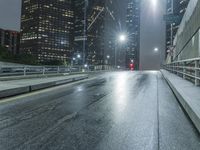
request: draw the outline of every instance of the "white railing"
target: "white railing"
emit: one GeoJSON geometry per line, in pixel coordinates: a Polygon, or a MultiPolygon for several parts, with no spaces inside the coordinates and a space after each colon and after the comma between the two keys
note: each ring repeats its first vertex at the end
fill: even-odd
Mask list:
{"type": "Polygon", "coordinates": [[[164,68],[165,69],[183,78],[192,82],[197,86],[199,86],[200,84],[200,58],[192,58],[194,59],[189,59],[180,61],[172,62],[174,63],[167,64],[163,66],[164,68]]]}
{"type": "Polygon", "coordinates": [[[71,73],[88,72],[96,71],[107,70],[113,70],[114,68],[114,67],[106,65],[99,65],[97,66],[86,66],[88,67],[82,66],[47,66],[12,66],[0,66],[0,76],[17,76],[24,75],[22,76],[31,75],[43,75],[52,74],[67,73],[71,73]]]}

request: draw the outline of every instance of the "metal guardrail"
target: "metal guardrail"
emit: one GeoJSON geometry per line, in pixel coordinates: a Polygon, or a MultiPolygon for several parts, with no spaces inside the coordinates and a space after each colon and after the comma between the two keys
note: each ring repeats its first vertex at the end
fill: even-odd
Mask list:
{"type": "Polygon", "coordinates": [[[24,75],[22,76],[31,75],[42,75],[53,74],[66,73],[70,73],[87,72],[94,71],[109,70],[113,70],[114,68],[115,67],[104,65],[100,65],[98,66],[86,66],[88,67],[82,66],[47,66],[16,66],[12,67],[12,66],[7,67],[5,66],[0,66],[0,76],[17,76],[24,75]]]}
{"type": "Polygon", "coordinates": [[[192,58],[194,59],[189,59],[180,61],[176,61],[172,63],[164,65],[163,64],[164,69],[165,69],[183,78],[192,82],[197,86],[199,86],[200,84],[200,58],[192,58]]]}

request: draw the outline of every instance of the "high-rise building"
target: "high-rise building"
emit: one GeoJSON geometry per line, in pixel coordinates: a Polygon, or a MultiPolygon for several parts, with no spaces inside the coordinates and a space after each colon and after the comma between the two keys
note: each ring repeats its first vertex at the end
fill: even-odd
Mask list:
{"type": "Polygon", "coordinates": [[[65,62],[65,61],[70,62],[71,56],[73,49],[73,42],[74,20],[74,14],[72,4],[72,0],[43,0],[41,1],[37,0],[22,0],[21,26],[21,52],[31,54],[37,58],[39,62],[43,63],[50,62],[56,60],[60,61],[65,62]]]}
{"type": "Polygon", "coordinates": [[[131,64],[135,66],[133,67],[137,70],[139,69],[140,61],[140,1],[142,0],[129,0],[128,3],[127,13],[126,22],[127,29],[128,35],[128,47],[126,53],[126,67],[129,68],[131,64]]]}
{"type": "Polygon", "coordinates": [[[87,38],[87,34],[85,29],[86,23],[86,19],[85,15],[87,10],[87,2],[89,1],[83,0],[73,0],[74,20],[74,50],[73,57],[76,57],[76,55],[80,55],[81,57],[79,61],[75,61],[79,64],[82,64],[83,62],[83,58],[85,59],[85,55],[83,56],[83,49],[87,48],[85,47],[87,46],[83,44],[86,44],[87,38]]]}
{"type": "Polygon", "coordinates": [[[167,55],[168,50],[169,50],[173,47],[173,43],[175,36],[177,32],[182,19],[187,8],[188,4],[190,0],[167,0],[166,13],[165,17],[166,25],[166,57],[167,55]]]}
{"type": "Polygon", "coordinates": [[[99,65],[103,65],[104,63],[104,45],[103,40],[104,32],[105,6],[105,1],[103,0],[98,0],[94,1],[89,1],[87,19],[87,50],[86,59],[88,63],[88,64],[99,65]]]}
{"type": "Polygon", "coordinates": [[[85,63],[87,63],[91,65],[97,65],[112,64],[113,60],[114,41],[113,41],[116,31],[116,22],[117,22],[115,17],[116,7],[116,2],[114,3],[110,0],[99,0],[91,1],[93,0],[88,0],[86,6],[86,0],[75,0],[75,30],[74,34],[75,38],[74,39],[75,54],[80,53],[83,58],[85,54],[85,63]],[[84,41],[85,43],[85,52],[84,49],[84,41]],[[86,21],[86,26],[83,25],[86,21]],[[107,60],[107,59],[109,54],[109,60],[107,60]],[[84,32],[84,27],[86,27],[85,30],[84,32]],[[85,9],[86,7],[87,5],[87,9],[85,9]]]}
{"type": "Polygon", "coordinates": [[[121,20],[120,15],[121,17],[121,10],[120,12],[121,6],[120,8],[121,2],[121,0],[114,0],[116,1],[110,0],[106,0],[105,6],[104,23],[103,41],[102,45],[104,48],[104,60],[105,64],[114,65],[112,66],[117,65],[124,66],[124,58],[122,54],[124,53],[124,49],[123,51],[122,48],[119,44],[118,39],[119,34],[121,34],[122,30],[121,20]]]}
{"type": "Polygon", "coordinates": [[[13,54],[18,54],[19,52],[20,37],[20,33],[17,31],[8,30],[0,29],[0,45],[4,47],[13,54]]]}

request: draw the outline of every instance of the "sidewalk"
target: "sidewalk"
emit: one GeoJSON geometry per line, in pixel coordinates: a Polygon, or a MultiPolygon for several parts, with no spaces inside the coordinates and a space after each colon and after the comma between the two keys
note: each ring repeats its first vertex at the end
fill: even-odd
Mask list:
{"type": "Polygon", "coordinates": [[[84,74],[80,75],[71,75],[54,77],[42,78],[24,79],[19,80],[5,81],[0,81],[0,98],[17,95],[34,91],[42,89],[47,88],[64,84],[81,80],[88,78],[88,75],[84,74]]]}
{"type": "Polygon", "coordinates": [[[165,70],[161,70],[162,73],[169,85],[175,94],[181,104],[192,121],[200,133],[200,87],[195,86],[194,84],[180,77],[165,70]]]}

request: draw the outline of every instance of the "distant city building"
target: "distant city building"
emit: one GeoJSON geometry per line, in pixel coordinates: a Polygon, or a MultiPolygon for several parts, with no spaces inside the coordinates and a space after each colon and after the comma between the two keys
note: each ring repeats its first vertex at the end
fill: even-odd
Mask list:
{"type": "Polygon", "coordinates": [[[188,4],[190,0],[167,0],[166,12],[166,16],[164,17],[166,22],[166,57],[167,55],[167,51],[171,49],[173,47],[173,43],[175,36],[177,32],[182,19],[187,8],[188,4]]]}
{"type": "Polygon", "coordinates": [[[84,58],[83,53],[84,47],[84,40],[85,42],[85,63],[92,65],[99,65],[110,64],[114,65],[113,61],[114,57],[113,53],[114,49],[114,43],[115,43],[114,39],[116,31],[116,26],[117,22],[115,17],[116,7],[116,3],[112,3],[112,1],[104,0],[98,0],[94,1],[90,0],[85,5],[86,1],[84,0],[75,0],[75,19],[74,40],[74,44],[75,54],[80,53],[84,58]],[[85,8],[87,5],[86,14],[86,30],[84,33],[85,12],[85,8]],[[110,56],[108,61],[108,55],[110,56]]]}
{"type": "Polygon", "coordinates": [[[134,65],[134,69],[138,70],[140,65],[140,4],[141,0],[129,0],[128,3],[127,13],[126,22],[127,29],[128,35],[128,47],[126,53],[126,67],[129,68],[130,68],[130,65],[134,65]]]}
{"type": "Polygon", "coordinates": [[[87,53],[86,57],[87,61],[89,64],[98,65],[103,65],[104,63],[104,39],[103,41],[104,34],[105,25],[104,27],[105,18],[105,0],[98,0],[94,1],[89,1],[87,17],[87,53]]]}
{"type": "Polygon", "coordinates": [[[44,0],[40,1],[36,0],[22,0],[21,26],[21,47],[20,49],[22,53],[26,53],[31,54],[37,58],[39,62],[44,63],[57,60],[59,61],[66,62],[64,61],[71,62],[71,56],[73,49],[73,42],[74,20],[74,14],[72,4],[72,0],[44,0]]]}
{"type": "Polygon", "coordinates": [[[20,47],[21,52],[31,54],[37,58],[39,62],[43,63],[48,62],[54,60],[66,61],[75,64],[79,65],[85,63],[92,65],[103,65],[105,64],[114,65],[114,54],[116,43],[116,32],[119,28],[118,21],[116,17],[117,7],[118,5],[117,0],[114,4],[111,0],[94,0],[96,1],[88,0],[59,0],[61,1],[49,0],[42,1],[34,0],[31,1],[27,0],[23,0],[22,3],[21,30],[21,49],[20,47]]]}
{"type": "Polygon", "coordinates": [[[20,37],[20,33],[17,31],[8,30],[0,29],[0,45],[4,47],[13,54],[18,54],[19,52],[20,37]]]}
{"type": "Polygon", "coordinates": [[[116,17],[117,16],[116,12],[117,6],[117,2],[116,0],[114,4],[112,1],[104,0],[97,0],[96,2],[92,2],[90,6],[88,20],[88,60],[90,60],[93,64],[110,65],[114,65],[114,61],[115,57],[114,54],[116,42],[116,32],[117,32],[119,28],[118,21],[116,17]]]}
{"type": "Polygon", "coordinates": [[[104,47],[104,63],[107,64],[115,66],[115,52],[116,54],[116,65],[119,65],[124,66],[125,62],[124,64],[125,57],[124,55],[125,51],[118,41],[119,33],[120,35],[122,31],[121,18],[120,19],[121,13],[120,8],[121,0],[114,0],[116,1],[110,0],[106,0],[105,4],[104,19],[104,28],[103,37],[102,41],[103,41],[101,45],[104,47]]]}
{"type": "Polygon", "coordinates": [[[86,34],[87,34],[84,29],[85,28],[84,25],[86,23],[84,14],[88,12],[84,12],[87,11],[87,1],[85,0],[73,0],[73,4],[74,16],[74,50],[73,57],[75,57],[76,59],[76,64],[82,64],[83,62],[83,57],[86,58],[83,55],[83,49],[84,41],[86,45],[86,42],[87,38],[86,34]],[[81,57],[82,58],[78,58],[79,60],[77,61],[77,55],[80,55],[81,57]]]}

